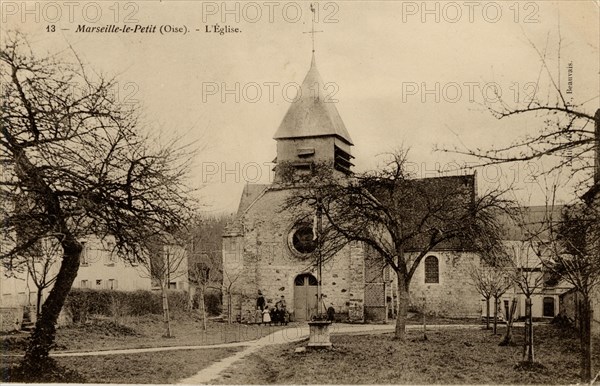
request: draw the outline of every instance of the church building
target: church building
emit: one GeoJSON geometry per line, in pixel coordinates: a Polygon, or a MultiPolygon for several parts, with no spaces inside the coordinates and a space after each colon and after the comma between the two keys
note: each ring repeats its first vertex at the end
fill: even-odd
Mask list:
{"type": "MultiPolygon", "coordinates": [[[[314,250],[312,222],[298,222],[292,214],[282,210],[285,200],[299,188],[282,183],[282,171],[275,166],[275,180],[270,184],[247,184],[244,189],[235,219],[226,229],[223,236],[223,293],[224,311],[240,321],[250,321],[254,318],[259,290],[272,307],[283,295],[293,320],[308,321],[317,311],[317,275],[314,259],[309,258],[314,250]]],[[[291,104],[274,136],[277,143],[276,165],[285,164],[299,170],[309,170],[316,163],[329,165],[342,176],[351,177],[352,160],[351,149],[354,143],[334,103],[323,100],[314,89],[322,90],[324,84],[319,73],[313,52],[312,62],[300,88],[301,93],[291,104]]],[[[333,305],[338,315],[350,321],[383,321],[395,311],[395,273],[384,266],[380,257],[359,242],[350,242],[322,265],[322,289],[324,308],[333,305]]],[[[442,247],[427,256],[418,269],[411,283],[411,300],[414,308],[453,317],[480,316],[482,300],[473,287],[468,284],[468,265],[479,256],[463,251],[447,251],[442,247]]],[[[461,184],[467,183],[475,193],[475,176],[458,176],[450,178],[461,184]]]]}

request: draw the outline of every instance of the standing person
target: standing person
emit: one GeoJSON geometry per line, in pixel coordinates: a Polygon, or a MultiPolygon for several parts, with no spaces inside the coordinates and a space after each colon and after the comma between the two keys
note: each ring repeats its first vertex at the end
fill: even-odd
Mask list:
{"type": "Polygon", "coordinates": [[[261,290],[258,290],[258,296],[256,304],[255,313],[254,318],[256,323],[262,323],[263,317],[262,313],[265,307],[265,303],[266,303],[264,296],[262,294],[261,290]]]}
{"type": "Polygon", "coordinates": [[[280,299],[276,304],[277,309],[280,310],[285,310],[286,308],[286,304],[285,297],[282,295],[280,299]]]}
{"type": "Polygon", "coordinates": [[[335,310],[332,302],[330,305],[327,309],[327,321],[329,321],[333,322],[335,318],[335,310]]]}
{"type": "Polygon", "coordinates": [[[269,308],[267,305],[262,312],[262,322],[266,324],[268,323],[269,325],[271,322],[271,318],[269,308]]]}
{"type": "Polygon", "coordinates": [[[263,311],[265,307],[266,302],[261,290],[258,290],[257,307],[257,309],[260,309],[260,311],[263,311]]]}
{"type": "Polygon", "coordinates": [[[280,299],[276,304],[276,307],[277,321],[283,324],[285,321],[286,304],[285,297],[282,295],[280,299]]]}

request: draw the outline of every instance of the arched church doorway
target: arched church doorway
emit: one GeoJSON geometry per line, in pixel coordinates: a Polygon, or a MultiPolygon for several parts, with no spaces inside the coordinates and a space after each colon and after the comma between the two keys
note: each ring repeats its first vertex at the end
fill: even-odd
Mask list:
{"type": "Polygon", "coordinates": [[[295,319],[298,321],[303,321],[310,320],[311,316],[316,315],[317,311],[317,280],[312,274],[301,274],[296,277],[294,281],[294,307],[295,319]]]}

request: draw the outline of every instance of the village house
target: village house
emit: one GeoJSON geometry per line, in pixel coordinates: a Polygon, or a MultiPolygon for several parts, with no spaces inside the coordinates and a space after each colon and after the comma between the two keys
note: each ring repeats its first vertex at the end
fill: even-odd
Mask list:
{"type": "MultiPolygon", "coordinates": [[[[595,112],[595,131],[593,184],[591,188],[583,195],[582,199],[594,212],[597,219],[600,215],[600,108],[595,112]]],[[[591,326],[592,331],[597,334],[600,334],[600,285],[596,286],[595,294],[592,299],[593,320],[591,326]]],[[[600,235],[597,233],[589,236],[595,246],[595,251],[599,254],[600,248],[600,235]]],[[[577,299],[577,294],[572,292],[562,301],[574,305],[577,299]]],[[[576,313],[574,306],[571,309],[571,315],[574,317],[576,313]]],[[[594,232],[600,232],[600,227],[594,227],[594,232]]]]}
{"type": "MultiPolygon", "coordinates": [[[[140,290],[159,290],[159,286],[149,273],[147,265],[128,262],[121,258],[113,251],[114,243],[114,238],[109,236],[102,239],[94,235],[90,235],[81,240],[83,247],[80,266],[73,287],[79,289],[133,291],[140,290]]],[[[38,291],[33,274],[39,276],[43,269],[41,263],[37,263],[28,270],[24,265],[17,270],[9,271],[2,267],[0,271],[2,278],[0,282],[0,324],[3,331],[16,329],[20,328],[24,307],[30,309],[33,314],[37,303],[38,291]]],[[[171,272],[168,289],[189,291],[187,257],[184,249],[180,247],[164,245],[163,257],[175,254],[183,254],[181,263],[171,272]]],[[[55,256],[52,263],[47,268],[47,281],[51,280],[58,272],[60,258],[58,249],[54,249],[55,256]]],[[[52,285],[42,291],[41,302],[45,301],[52,285]]]]}
{"type": "MultiPolygon", "coordinates": [[[[572,285],[554,275],[545,268],[543,258],[546,262],[551,259],[550,252],[543,244],[549,241],[550,233],[548,229],[548,221],[555,222],[559,220],[564,206],[556,206],[551,208],[544,206],[531,206],[521,208],[518,222],[508,216],[501,216],[505,232],[503,244],[508,257],[512,260],[513,264],[510,268],[515,270],[515,275],[523,280],[527,280],[529,288],[534,290],[531,296],[532,306],[532,317],[539,320],[550,320],[560,313],[560,297],[571,289],[572,285]]],[[[524,318],[526,314],[525,307],[526,296],[516,283],[502,297],[500,303],[500,311],[505,319],[508,315],[509,306],[513,299],[517,299],[517,306],[515,318],[524,318]]]]}

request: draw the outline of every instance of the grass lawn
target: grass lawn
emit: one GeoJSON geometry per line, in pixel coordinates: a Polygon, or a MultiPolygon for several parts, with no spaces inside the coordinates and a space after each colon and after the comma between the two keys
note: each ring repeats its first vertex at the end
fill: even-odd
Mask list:
{"type": "MultiPolygon", "coordinates": [[[[169,384],[193,375],[214,362],[231,355],[241,348],[212,348],[213,349],[167,351],[148,353],[120,355],[110,355],[56,358],[59,364],[75,370],[85,377],[87,383],[112,383],[145,384],[149,383],[160,384],[169,384]]],[[[17,363],[19,358],[11,357],[4,357],[0,363],[0,368],[2,372],[2,382],[10,381],[5,376],[6,368],[17,363]]]]}
{"type": "MultiPolygon", "coordinates": [[[[89,351],[134,348],[177,346],[186,346],[207,345],[254,340],[267,335],[283,327],[280,326],[270,326],[235,324],[209,322],[206,331],[203,330],[201,321],[193,315],[187,314],[174,315],[171,326],[174,338],[163,338],[164,328],[160,315],[121,318],[117,324],[111,319],[97,319],[90,323],[59,328],[57,332],[56,351],[89,351]]],[[[0,352],[15,354],[24,352],[27,333],[19,333],[0,336],[1,347],[0,352]]]]}
{"type": "MultiPolygon", "coordinates": [[[[304,346],[307,342],[269,347],[238,362],[224,374],[217,383],[230,384],[396,384],[566,384],[578,382],[579,361],[577,337],[572,333],[564,333],[550,325],[536,327],[534,339],[537,359],[544,367],[541,371],[535,372],[515,369],[515,365],[521,360],[522,328],[515,331],[515,340],[518,346],[504,347],[497,346],[502,335],[493,336],[490,331],[476,329],[460,330],[428,331],[428,340],[422,341],[422,333],[409,330],[407,341],[403,344],[393,340],[391,334],[368,335],[341,335],[332,337],[333,349],[313,352],[293,353],[296,347],[304,346]]],[[[600,361],[600,341],[595,341],[595,362],[600,361]]]]}

